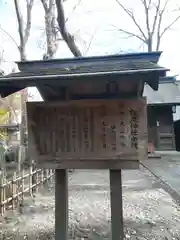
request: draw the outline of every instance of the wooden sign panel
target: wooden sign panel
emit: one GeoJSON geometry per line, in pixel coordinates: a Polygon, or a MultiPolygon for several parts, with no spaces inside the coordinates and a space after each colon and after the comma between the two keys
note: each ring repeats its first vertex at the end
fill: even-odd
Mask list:
{"type": "Polygon", "coordinates": [[[83,100],[54,103],[38,102],[27,102],[29,143],[29,155],[35,159],[40,167],[49,168],[125,168],[138,168],[138,161],[146,156],[147,148],[147,135],[146,112],[146,102],[145,98],[131,100],[83,100]]]}

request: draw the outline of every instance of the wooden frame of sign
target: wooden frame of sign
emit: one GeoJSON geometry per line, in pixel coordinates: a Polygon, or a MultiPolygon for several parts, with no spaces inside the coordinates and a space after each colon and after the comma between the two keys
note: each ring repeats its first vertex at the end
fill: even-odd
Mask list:
{"type": "Polygon", "coordinates": [[[123,223],[122,188],[121,169],[134,169],[139,167],[139,161],[145,157],[147,153],[146,98],[138,98],[140,99],[108,100],[84,100],[57,102],[33,102],[27,103],[29,153],[40,168],[52,168],[56,169],[55,182],[55,240],[61,239],[68,240],[68,181],[66,169],[70,168],[81,169],[109,169],[110,175],[111,214],[112,226],[112,240],[124,240],[123,223]]]}
{"type": "Polygon", "coordinates": [[[85,169],[120,169],[124,168],[129,169],[134,168],[138,168],[138,161],[144,158],[147,153],[147,136],[146,113],[146,100],[144,98],[129,100],[82,100],[52,103],[46,102],[31,102],[27,104],[28,119],[29,147],[31,156],[33,154],[40,168],[66,169],[70,168],[85,169]]]}

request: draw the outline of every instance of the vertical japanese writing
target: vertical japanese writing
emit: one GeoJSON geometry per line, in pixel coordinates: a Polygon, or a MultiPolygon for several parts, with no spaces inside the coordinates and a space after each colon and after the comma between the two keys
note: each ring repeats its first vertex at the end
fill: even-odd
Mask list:
{"type": "Polygon", "coordinates": [[[130,136],[131,148],[139,149],[138,148],[138,115],[136,111],[132,109],[129,110],[130,116],[130,136]]]}
{"type": "Polygon", "coordinates": [[[60,144],[59,148],[60,146],[60,151],[63,152],[65,152],[65,124],[66,118],[65,120],[66,116],[66,111],[65,109],[61,109],[61,111],[59,113],[59,124],[58,122],[59,126],[59,136],[60,144]]]}
{"type": "Polygon", "coordinates": [[[113,124],[111,126],[111,149],[112,151],[116,151],[116,126],[117,125],[113,124]]]}
{"type": "Polygon", "coordinates": [[[83,141],[84,151],[88,150],[90,146],[89,141],[89,116],[88,112],[89,114],[89,109],[83,109],[83,119],[82,126],[83,132],[82,130],[83,134],[83,141]]]}
{"type": "Polygon", "coordinates": [[[125,119],[125,108],[124,104],[119,104],[119,140],[120,148],[124,148],[126,146],[125,141],[125,121],[124,123],[125,119]]]}
{"type": "Polygon", "coordinates": [[[72,125],[71,128],[71,138],[72,142],[71,149],[72,152],[76,152],[76,148],[77,134],[77,127],[76,123],[77,115],[77,109],[74,108],[72,109],[71,110],[72,125]]]}
{"type": "Polygon", "coordinates": [[[27,124],[34,124],[35,128],[33,133],[35,143],[37,146],[37,151],[40,156],[50,156],[58,161],[62,159],[66,159],[69,161],[71,159],[108,159],[116,157],[120,159],[133,157],[133,159],[137,158],[146,151],[146,138],[145,133],[146,129],[145,122],[145,113],[143,112],[145,108],[145,103],[141,106],[139,102],[123,100],[107,101],[89,100],[84,102],[74,101],[72,103],[63,103],[47,106],[38,105],[37,110],[30,115],[32,120],[27,124]]]}
{"type": "Polygon", "coordinates": [[[95,130],[94,121],[94,115],[95,115],[94,113],[95,109],[91,107],[90,108],[90,112],[89,115],[90,113],[89,121],[89,125],[90,123],[89,127],[90,133],[89,131],[89,136],[91,143],[90,150],[92,153],[95,149],[94,148],[94,144],[95,138],[94,140],[95,134],[94,128],[95,130]]]}
{"type": "Polygon", "coordinates": [[[107,128],[106,123],[106,121],[105,121],[107,113],[107,110],[105,106],[101,106],[100,108],[100,112],[101,128],[102,142],[102,146],[105,150],[107,148],[106,137],[106,126],[107,128]]]}

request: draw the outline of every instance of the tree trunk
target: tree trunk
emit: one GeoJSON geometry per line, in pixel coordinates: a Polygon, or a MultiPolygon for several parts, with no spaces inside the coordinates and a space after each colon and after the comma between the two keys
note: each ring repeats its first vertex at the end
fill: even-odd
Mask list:
{"type": "Polygon", "coordinates": [[[149,38],[147,44],[148,48],[148,52],[152,52],[153,50],[152,42],[152,38],[149,38]]]}
{"type": "MultiPolygon", "coordinates": [[[[32,9],[34,1],[35,0],[26,0],[26,22],[23,18],[23,16],[21,13],[20,4],[19,0],[14,0],[14,5],[17,19],[18,25],[18,29],[20,41],[19,47],[20,59],[22,62],[27,60],[26,51],[26,45],[29,38],[30,34],[32,15],[32,9]],[[24,28],[24,22],[26,23],[24,28]]],[[[26,101],[24,93],[24,91],[20,93],[21,111],[21,117],[20,136],[20,145],[23,146],[25,141],[25,137],[26,117],[26,101]]],[[[19,166],[21,163],[20,161],[19,166]]]]}
{"type": "Polygon", "coordinates": [[[46,53],[43,57],[44,60],[51,59],[52,59],[57,50],[57,31],[55,15],[55,0],[51,0],[47,1],[45,0],[41,0],[42,5],[43,5],[45,16],[45,21],[46,39],[46,53]]]}
{"type": "Polygon", "coordinates": [[[51,14],[49,14],[47,13],[45,17],[46,33],[47,49],[47,57],[50,59],[52,59],[54,54],[56,50],[55,51],[55,47],[54,44],[55,46],[54,39],[52,29],[52,18],[51,14]]]}
{"type": "Polygon", "coordinates": [[[20,55],[20,60],[22,61],[26,61],[27,59],[25,48],[23,41],[22,43],[21,41],[19,49],[20,55]]]}
{"type": "Polygon", "coordinates": [[[57,21],[59,26],[59,30],[62,36],[62,37],[66,43],[72,53],[75,57],[79,57],[82,56],[81,52],[75,42],[74,36],[71,35],[68,31],[66,27],[66,22],[65,17],[63,4],[63,0],[56,0],[57,16],[57,21]]]}
{"type": "Polygon", "coordinates": [[[52,59],[57,50],[57,42],[56,35],[57,35],[55,31],[56,31],[55,26],[55,21],[54,10],[52,9],[50,13],[49,11],[45,13],[45,17],[46,33],[47,49],[47,57],[48,59],[52,59]]]}
{"type": "Polygon", "coordinates": [[[21,13],[19,0],[14,0],[14,3],[16,14],[18,25],[18,29],[20,41],[19,48],[20,55],[21,61],[26,61],[27,57],[26,56],[26,52],[25,48],[30,35],[31,23],[32,13],[32,9],[34,1],[35,0],[26,0],[26,8],[27,18],[26,23],[24,28],[24,21],[23,17],[21,13]]]}

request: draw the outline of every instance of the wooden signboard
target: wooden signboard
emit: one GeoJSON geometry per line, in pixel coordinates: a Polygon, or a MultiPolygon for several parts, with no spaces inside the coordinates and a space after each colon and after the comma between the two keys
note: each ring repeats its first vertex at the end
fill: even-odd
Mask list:
{"type": "Polygon", "coordinates": [[[147,153],[147,141],[146,98],[141,98],[132,100],[82,100],[52,103],[46,102],[27,102],[29,143],[29,153],[41,168],[54,168],[58,169],[75,168],[104,168],[109,169],[138,168],[138,161],[145,158],[147,153]]]}

